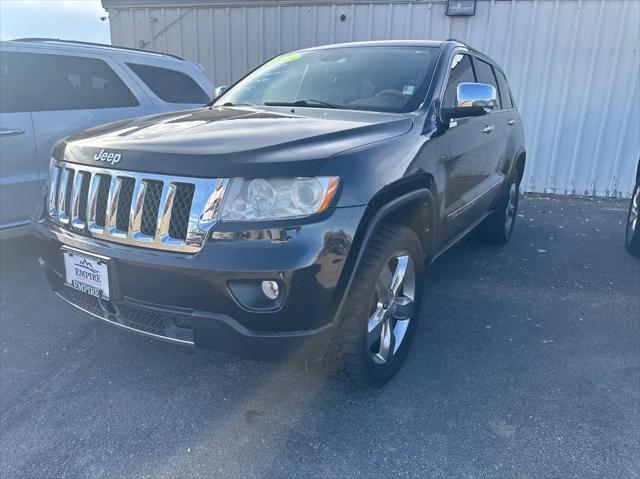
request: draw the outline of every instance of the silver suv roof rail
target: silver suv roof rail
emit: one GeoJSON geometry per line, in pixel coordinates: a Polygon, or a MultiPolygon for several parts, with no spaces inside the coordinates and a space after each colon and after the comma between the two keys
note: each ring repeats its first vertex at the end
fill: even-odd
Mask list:
{"type": "Polygon", "coordinates": [[[75,45],[82,46],[95,47],[143,53],[166,56],[183,61],[186,61],[182,57],[168,53],[157,52],[127,47],[124,47],[106,44],[81,41],[41,37],[28,37],[26,38],[19,38],[11,40],[12,41],[40,43],[51,43],[75,45]]]}

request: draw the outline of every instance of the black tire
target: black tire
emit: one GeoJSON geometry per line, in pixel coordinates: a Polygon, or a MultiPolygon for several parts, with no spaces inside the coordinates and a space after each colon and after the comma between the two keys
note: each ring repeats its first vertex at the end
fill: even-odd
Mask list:
{"type": "Polygon", "coordinates": [[[637,216],[640,212],[640,182],[635,187],[632,196],[627,217],[625,236],[625,247],[629,253],[635,256],[640,256],[640,218],[637,216]]]}
{"type": "Polygon", "coordinates": [[[475,235],[478,240],[485,243],[500,245],[504,245],[511,239],[517,216],[517,212],[519,201],[519,181],[517,177],[511,178],[494,211],[477,227],[475,235]]]}
{"type": "MultiPolygon", "coordinates": [[[[415,332],[416,324],[419,318],[424,284],[424,254],[418,237],[411,229],[397,224],[383,224],[378,231],[371,239],[365,251],[350,290],[347,295],[342,313],[332,340],[323,359],[323,363],[327,371],[347,379],[359,386],[380,386],[395,375],[405,358],[415,332]],[[408,326],[402,326],[402,336],[397,344],[397,350],[392,352],[384,364],[380,364],[380,358],[374,355],[375,345],[369,346],[372,336],[369,328],[373,317],[372,310],[379,311],[381,303],[378,293],[384,268],[395,277],[396,273],[401,267],[396,252],[406,265],[412,260],[414,273],[409,292],[405,290],[411,278],[408,272],[398,297],[413,294],[413,307],[410,313],[398,315],[409,317],[408,326]],[[395,261],[395,272],[391,265],[395,261]]],[[[385,312],[387,318],[393,316],[390,310],[396,308],[388,306],[389,310],[385,312]]],[[[394,326],[390,326],[392,336],[396,335],[394,326]]],[[[393,294],[393,287],[386,291],[393,294]]]]}

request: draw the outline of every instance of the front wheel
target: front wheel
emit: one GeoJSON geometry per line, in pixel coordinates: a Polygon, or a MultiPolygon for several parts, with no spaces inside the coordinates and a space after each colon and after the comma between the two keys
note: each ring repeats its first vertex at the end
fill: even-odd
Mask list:
{"type": "Polygon", "coordinates": [[[372,239],[366,249],[356,274],[353,285],[345,300],[344,308],[336,332],[325,356],[324,363],[329,371],[345,376],[355,384],[378,386],[390,379],[398,370],[406,355],[413,337],[419,316],[424,280],[424,256],[421,245],[415,233],[409,228],[394,224],[384,224],[372,239]]]}
{"type": "Polygon", "coordinates": [[[639,217],[640,211],[640,182],[635,187],[630,204],[627,219],[625,239],[625,247],[629,253],[635,256],[640,256],[640,221],[639,217]]]}

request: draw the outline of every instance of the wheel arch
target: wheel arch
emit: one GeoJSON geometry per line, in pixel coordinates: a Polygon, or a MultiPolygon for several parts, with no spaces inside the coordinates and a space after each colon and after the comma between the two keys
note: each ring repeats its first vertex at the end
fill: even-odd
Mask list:
{"type": "Polygon", "coordinates": [[[435,182],[433,177],[426,173],[419,173],[402,179],[395,183],[384,188],[374,196],[367,206],[353,241],[350,254],[344,269],[344,274],[339,283],[337,290],[339,299],[336,303],[332,316],[335,321],[339,318],[346,298],[352,285],[356,272],[371,238],[383,223],[398,223],[409,227],[416,233],[420,241],[426,259],[433,257],[435,253],[437,226],[436,215],[435,182]]]}
{"type": "Polygon", "coordinates": [[[518,182],[521,183],[526,165],[526,151],[521,149],[515,156],[513,164],[513,173],[518,174],[518,182]]]}

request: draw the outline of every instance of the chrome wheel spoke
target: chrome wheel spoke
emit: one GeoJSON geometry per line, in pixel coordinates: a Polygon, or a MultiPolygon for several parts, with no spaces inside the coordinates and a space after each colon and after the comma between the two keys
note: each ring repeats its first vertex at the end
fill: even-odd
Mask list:
{"type": "Polygon", "coordinates": [[[400,288],[403,285],[409,262],[409,255],[405,255],[397,258],[397,264],[391,283],[391,289],[394,296],[397,296],[400,288]]]}
{"type": "Polygon", "coordinates": [[[518,197],[518,189],[516,183],[512,183],[510,188],[509,193],[506,210],[505,223],[505,231],[508,233],[514,221],[517,207],[518,197]]]}
{"type": "Polygon", "coordinates": [[[640,188],[638,188],[635,195],[632,200],[629,218],[629,223],[631,227],[631,230],[635,231],[636,226],[639,214],[640,206],[640,188]]]}
{"type": "Polygon", "coordinates": [[[368,321],[367,345],[370,349],[377,341],[381,339],[382,331],[384,320],[384,315],[385,311],[379,302],[376,310],[371,316],[368,321]]]}
{"type": "Polygon", "coordinates": [[[378,359],[383,363],[387,361],[395,349],[395,341],[394,330],[392,329],[389,321],[384,321],[383,323],[380,340],[380,344],[379,351],[377,354],[378,359]]]}

